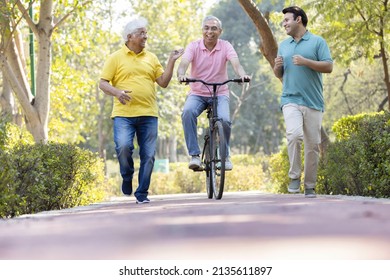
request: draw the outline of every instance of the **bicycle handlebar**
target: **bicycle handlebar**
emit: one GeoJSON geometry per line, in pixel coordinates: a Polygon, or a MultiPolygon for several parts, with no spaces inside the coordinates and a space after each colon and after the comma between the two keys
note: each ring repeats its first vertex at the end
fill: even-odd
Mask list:
{"type": "MultiPolygon", "coordinates": [[[[229,79],[223,82],[214,83],[210,82],[202,81],[204,80],[198,79],[186,78],[186,80],[179,82],[182,83],[200,82],[204,84],[204,85],[215,86],[220,86],[226,84],[230,82],[242,83],[243,82],[241,78],[239,78],[229,79]]],[[[245,78],[244,81],[245,82],[250,82],[250,79],[245,78]]]]}

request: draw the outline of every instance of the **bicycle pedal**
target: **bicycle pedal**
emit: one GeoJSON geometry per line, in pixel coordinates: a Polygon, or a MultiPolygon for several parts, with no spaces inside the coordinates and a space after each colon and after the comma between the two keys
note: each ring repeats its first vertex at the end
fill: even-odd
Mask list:
{"type": "Polygon", "coordinates": [[[201,163],[203,164],[199,165],[201,166],[195,169],[192,170],[195,172],[200,172],[205,171],[205,166],[206,168],[205,164],[201,163]]]}
{"type": "Polygon", "coordinates": [[[196,169],[191,169],[195,172],[200,172],[204,171],[204,169],[202,166],[196,169]]]}

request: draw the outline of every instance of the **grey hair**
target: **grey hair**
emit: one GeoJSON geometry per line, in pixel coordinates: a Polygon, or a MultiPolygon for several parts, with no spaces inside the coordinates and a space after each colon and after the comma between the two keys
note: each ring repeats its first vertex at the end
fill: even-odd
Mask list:
{"type": "Polygon", "coordinates": [[[222,22],[216,17],[212,15],[209,15],[205,17],[202,22],[202,29],[206,21],[213,20],[217,21],[218,24],[220,29],[222,29],[222,22]]]}
{"type": "Polygon", "coordinates": [[[122,36],[125,42],[129,41],[128,40],[128,35],[134,33],[137,29],[141,28],[145,28],[148,24],[148,22],[146,18],[142,17],[138,17],[133,19],[126,24],[123,29],[122,36]]]}

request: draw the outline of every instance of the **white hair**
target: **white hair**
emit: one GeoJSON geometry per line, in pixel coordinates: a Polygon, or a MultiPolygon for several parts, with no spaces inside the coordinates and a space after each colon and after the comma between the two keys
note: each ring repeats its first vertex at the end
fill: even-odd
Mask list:
{"type": "Polygon", "coordinates": [[[212,15],[209,15],[205,17],[202,22],[202,29],[203,27],[207,21],[212,20],[216,21],[219,26],[220,29],[222,29],[222,22],[216,17],[212,15]]]}
{"type": "Polygon", "coordinates": [[[145,28],[148,24],[148,22],[146,18],[142,17],[138,17],[133,19],[126,24],[123,29],[122,36],[125,42],[127,42],[129,33],[130,34],[133,34],[137,29],[141,28],[145,28]]]}

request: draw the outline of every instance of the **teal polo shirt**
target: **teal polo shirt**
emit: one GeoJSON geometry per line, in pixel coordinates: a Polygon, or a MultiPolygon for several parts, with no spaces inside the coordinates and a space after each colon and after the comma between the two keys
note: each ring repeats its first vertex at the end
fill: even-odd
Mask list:
{"type": "Polygon", "coordinates": [[[322,73],[313,70],[305,66],[294,65],[292,59],[292,55],[299,55],[312,60],[333,62],[328,45],[324,39],[307,31],[298,43],[291,37],[281,42],[278,49],[278,56],[282,56],[284,61],[283,70],[283,92],[281,98],[281,107],[288,103],[292,103],[305,106],[320,111],[324,111],[323,84],[322,73]]]}

